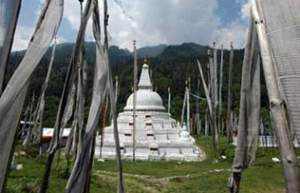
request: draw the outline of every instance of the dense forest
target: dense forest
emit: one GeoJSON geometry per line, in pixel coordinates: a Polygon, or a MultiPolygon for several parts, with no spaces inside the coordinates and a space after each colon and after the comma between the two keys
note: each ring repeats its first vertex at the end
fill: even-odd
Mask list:
{"type": "MultiPolygon", "coordinates": [[[[146,57],[151,70],[151,76],[154,88],[162,97],[165,106],[167,105],[168,89],[170,86],[172,95],[171,108],[171,112],[174,118],[179,119],[182,106],[186,79],[190,79],[191,92],[198,95],[205,97],[200,81],[199,72],[196,63],[197,57],[204,67],[205,73],[207,72],[207,67],[208,59],[207,52],[210,47],[200,45],[193,43],[184,43],[180,45],[161,45],[150,47],[145,47],[138,50],[139,62],[139,71],[146,57]]],[[[70,43],[64,43],[57,46],[55,60],[50,82],[46,95],[46,102],[47,101],[44,118],[44,127],[53,127],[59,101],[62,90],[64,79],[74,44],[70,43]]],[[[125,105],[127,99],[132,91],[133,73],[133,57],[131,52],[125,49],[121,49],[116,46],[111,46],[109,52],[112,71],[114,77],[118,76],[119,82],[118,110],[121,111],[125,105]]],[[[49,63],[51,50],[49,49],[36,70],[32,77],[26,105],[33,94],[37,102],[40,93],[41,86],[46,75],[48,63],[49,63]]],[[[243,50],[235,50],[234,66],[233,73],[233,103],[234,111],[238,114],[240,90],[241,71],[243,56],[243,50]]],[[[88,84],[87,97],[91,96],[93,70],[93,66],[95,58],[95,45],[91,42],[85,43],[85,55],[88,65],[88,84]]],[[[225,49],[224,56],[223,111],[225,113],[227,97],[227,83],[229,55],[229,51],[225,49]]],[[[21,51],[12,53],[6,75],[6,81],[10,76],[19,63],[24,55],[25,51],[21,51]]],[[[268,117],[266,92],[263,84],[262,102],[264,117],[268,117]]],[[[202,119],[206,109],[205,101],[200,101],[200,111],[202,119]]],[[[195,113],[195,98],[191,98],[191,114],[195,113]]],[[[220,61],[220,51],[217,59],[220,61]]]]}

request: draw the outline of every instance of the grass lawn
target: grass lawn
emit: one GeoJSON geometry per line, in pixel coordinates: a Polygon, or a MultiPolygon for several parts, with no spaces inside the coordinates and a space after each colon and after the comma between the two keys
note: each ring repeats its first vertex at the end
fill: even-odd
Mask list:
{"type": "MultiPolygon", "coordinates": [[[[126,187],[126,192],[131,193],[156,193],[160,192],[165,193],[220,193],[227,192],[227,180],[230,174],[230,169],[234,153],[234,147],[227,145],[225,141],[221,146],[225,153],[228,159],[224,161],[220,161],[216,162],[212,157],[210,139],[202,137],[197,139],[198,143],[207,155],[207,160],[200,162],[167,162],[163,161],[151,162],[139,162],[133,163],[129,161],[123,162],[126,187]]],[[[284,193],[284,183],[281,164],[274,164],[271,160],[272,157],[279,157],[278,150],[274,149],[264,149],[260,148],[257,154],[257,159],[254,165],[245,171],[242,180],[241,189],[241,193],[284,193]]],[[[37,158],[29,153],[26,156],[17,156],[17,162],[23,165],[24,169],[19,171],[11,171],[7,184],[7,193],[37,193],[44,170],[45,157],[37,158]]],[[[109,161],[101,162],[95,161],[91,185],[91,193],[107,193],[116,192],[116,166],[115,161],[109,161]]],[[[65,173],[66,163],[62,159],[58,164],[56,160],[53,165],[49,193],[63,193],[67,177],[65,173]]]]}

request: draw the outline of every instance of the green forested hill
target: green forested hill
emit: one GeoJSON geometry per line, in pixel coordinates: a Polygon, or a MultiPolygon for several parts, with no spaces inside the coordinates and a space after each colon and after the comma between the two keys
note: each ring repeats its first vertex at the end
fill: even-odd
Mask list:
{"type": "Polygon", "coordinates": [[[138,50],[138,57],[155,57],[162,53],[168,46],[164,44],[160,44],[162,45],[152,46],[143,47],[139,49],[138,50]]]}
{"type": "MultiPolygon", "coordinates": [[[[167,88],[170,87],[172,92],[172,106],[171,111],[176,119],[179,117],[181,111],[184,92],[185,81],[189,76],[191,79],[191,86],[193,94],[200,91],[200,95],[204,97],[203,89],[197,89],[197,82],[199,78],[199,73],[196,64],[196,59],[198,57],[204,67],[208,62],[207,51],[209,47],[200,45],[193,43],[185,43],[180,45],[160,46],[140,49],[139,68],[140,69],[144,59],[142,56],[150,56],[148,62],[152,71],[152,80],[155,88],[162,97],[166,107],[167,101],[167,88]]],[[[65,43],[57,46],[56,56],[52,73],[49,87],[47,91],[47,100],[44,126],[52,127],[54,121],[58,103],[62,88],[68,64],[71,56],[72,50],[74,44],[70,43],[65,43]]],[[[120,110],[123,108],[132,88],[133,69],[132,65],[133,61],[132,54],[127,50],[121,49],[116,46],[110,46],[110,56],[111,64],[114,76],[118,75],[120,82],[120,91],[118,109],[120,110]]],[[[39,95],[41,86],[45,77],[47,71],[47,67],[50,59],[50,49],[43,59],[32,77],[32,81],[28,95],[36,94],[37,99],[39,95]]],[[[234,80],[233,88],[234,106],[236,111],[238,110],[239,102],[240,79],[243,50],[236,50],[234,64],[234,80]]],[[[88,63],[89,83],[87,96],[91,96],[93,66],[95,58],[95,53],[94,44],[90,42],[85,44],[86,52],[86,59],[88,63]]],[[[6,75],[6,79],[9,78],[24,54],[24,51],[12,53],[9,66],[6,75]]],[[[229,51],[225,50],[224,77],[224,87],[223,89],[224,111],[226,106],[228,65],[229,51]]],[[[205,102],[201,102],[201,113],[205,114],[205,102]]],[[[193,112],[195,100],[191,98],[193,112]]],[[[266,99],[264,98],[262,103],[266,104],[266,99]]]]}

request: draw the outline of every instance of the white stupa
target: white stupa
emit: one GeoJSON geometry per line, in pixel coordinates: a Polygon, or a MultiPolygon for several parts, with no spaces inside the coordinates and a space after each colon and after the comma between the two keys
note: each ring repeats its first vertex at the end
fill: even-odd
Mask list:
{"type": "MultiPolygon", "coordinates": [[[[190,136],[185,126],[182,128],[166,111],[159,93],[153,91],[152,84],[149,75],[149,68],[147,64],[144,64],[142,70],[136,94],[136,117],[135,140],[135,160],[168,160],[191,161],[202,160],[204,156],[200,148],[196,146],[194,138],[190,136]]],[[[124,108],[124,112],[119,113],[118,118],[118,126],[122,159],[133,159],[133,94],[131,94],[127,101],[126,107],[124,108]]],[[[115,145],[113,131],[113,126],[104,128],[103,145],[100,149],[100,142],[101,136],[97,137],[96,149],[95,154],[96,158],[107,159],[115,159],[115,145]]]]}

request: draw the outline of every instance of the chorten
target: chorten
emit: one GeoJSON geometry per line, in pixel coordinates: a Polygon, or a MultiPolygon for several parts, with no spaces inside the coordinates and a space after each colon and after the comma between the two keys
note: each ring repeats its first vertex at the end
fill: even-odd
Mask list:
{"type": "MultiPolygon", "coordinates": [[[[136,107],[135,130],[133,124],[133,92],[129,97],[123,112],[119,113],[118,118],[118,126],[121,150],[122,159],[133,159],[133,149],[135,149],[135,160],[169,160],[190,161],[194,161],[203,159],[203,154],[200,148],[195,145],[195,140],[188,132],[185,126],[181,127],[166,111],[161,98],[157,92],[154,92],[149,74],[149,66],[145,63],[142,68],[138,88],[136,92],[136,107]],[[135,131],[135,135],[133,138],[133,133],[135,131]],[[133,139],[135,139],[135,143],[133,143],[133,139]]],[[[107,159],[115,159],[115,144],[113,132],[113,127],[112,125],[105,128],[103,132],[103,143],[102,148],[100,147],[101,141],[101,137],[97,137],[96,149],[95,154],[96,158],[107,159]]]]}

